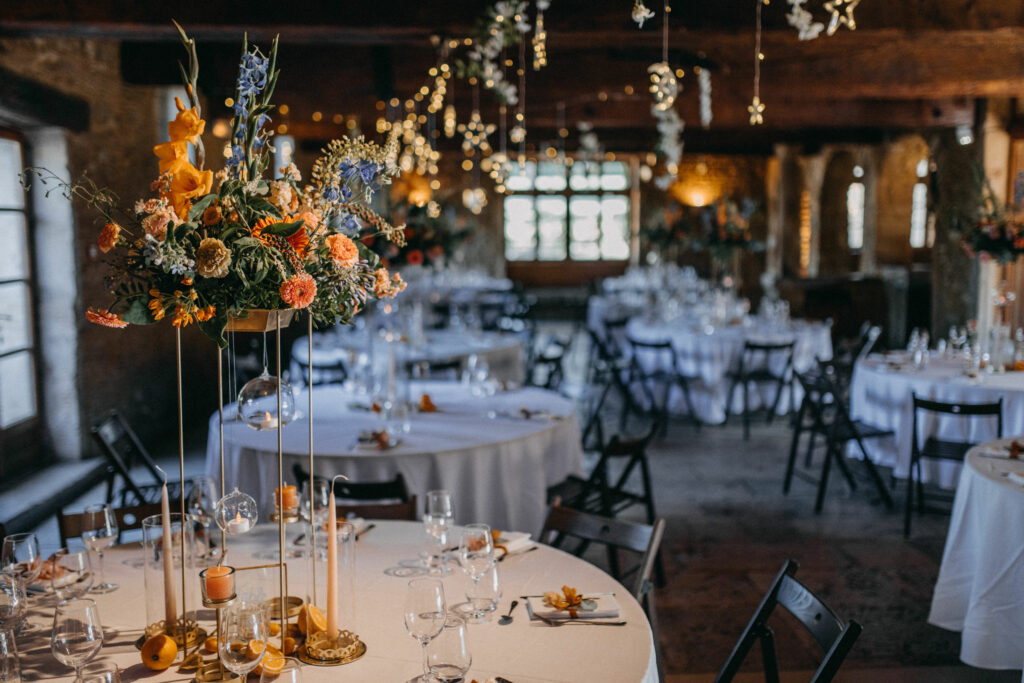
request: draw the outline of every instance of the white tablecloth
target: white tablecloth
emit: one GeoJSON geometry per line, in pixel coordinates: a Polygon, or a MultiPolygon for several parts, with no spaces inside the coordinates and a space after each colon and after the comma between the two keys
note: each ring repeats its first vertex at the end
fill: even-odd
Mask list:
{"type": "MultiPolygon", "coordinates": [[[[541,683],[576,681],[657,682],[651,630],[640,606],[617,581],[590,564],[543,545],[538,551],[499,564],[504,593],[498,609],[507,610],[512,599],[572,585],[586,592],[614,592],[626,627],[548,626],[528,620],[523,603],[515,610],[513,623],[504,627],[492,622],[470,625],[467,639],[473,662],[467,680],[501,676],[517,683],[541,683]]],[[[302,666],[305,683],[318,683],[339,680],[365,682],[406,681],[423,672],[421,647],[403,627],[403,604],[408,580],[384,574],[385,570],[417,556],[426,538],[419,523],[377,521],[377,527],[355,543],[355,591],[354,624],[349,624],[368,647],[364,657],[341,667],[302,666]]],[[[110,549],[106,555],[107,577],[122,587],[110,594],[94,596],[105,633],[105,644],[95,664],[117,664],[125,683],[141,679],[158,683],[186,680],[190,677],[177,672],[177,665],[159,674],[144,668],[133,643],[141,635],[146,619],[141,553],[137,544],[110,549]]],[[[25,680],[52,679],[72,682],[74,673],[53,659],[48,642],[54,603],[38,597],[30,619],[44,628],[18,638],[25,680]]],[[[229,561],[237,567],[266,563],[277,547],[277,525],[265,525],[229,542],[229,561]]],[[[462,602],[468,580],[458,568],[444,580],[449,606],[462,602]]],[[[303,596],[309,593],[301,560],[289,562],[289,594],[303,596]]],[[[200,626],[213,632],[213,610],[200,610],[200,626]]],[[[199,594],[188,596],[193,609],[199,601],[199,594]]]]}
{"type": "MultiPolygon", "coordinates": [[[[472,396],[467,386],[451,382],[414,382],[410,391],[414,405],[425,391],[439,409],[436,413],[412,413],[410,434],[397,433],[401,444],[385,452],[356,444],[359,431],[380,428],[380,419],[373,413],[352,408],[354,402],[368,403],[366,396],[357,396],[339,387],[319,387],[314,390],[314,444],[316,475],[328,477],[343,473],[354,481],[385,481],[401,471],[411,491],[421,497],[429,490],[444,489],[452,491],[457,523],[485,522],[497,528],[539,532],[546,513],[546,488],[582,471],[580,432],[570,401],[553,392],[530,388],[483,397],[472,396]],[[515,415],[522,407],[563,417],[557,420],[542,416],[524,419],[515,415]]],[[[265,515],[272,507],[277,471],[277,430],[258,432],[233,419],[234,407],[226,411],[225,442],[225,475],[228,487],[236,486],[255,497],[265,515]]],[[[284,474],[290,479],[293,462],[308,470],[308,420],[303,416],[283,428],[284,474]]],[[[210,420],[206,467],[208,475],[217,479],[219,471],[217,413],[210,420]]],[[[296,399],[301,413],[307,412],[307,400],[304,392],[296,399]]]]}
{"type": "MultiPolygon", "coordinates": [[[[917,369],[901,354],[878,354],[856,364],[851,387],[851,413],[853,417],[875,426],[896,431],[894,437],[866,440],[865,445],[874,462],[894,468],[895,477],[906,478],[909,468],[913,432],[912,413],[912,392],[922,398],[959,403],[987,403],[1003,398],[1003,434],[1024,433],[1024,373],[984,374],[972,380],[963,374],[961,361],[934,357],[925,369],[917,369]]],[[[930,417],[922,426],[922,432],[946,439],[977,443],[996,437],[994,419],[949,417],[935,421],[930,417]]],[[[960,464],[956,462],[927,460],[922,463],[923,479],[946,488],[954,488],[960,475],[960,464]]],[[[852,457],[860,457],[860,452],[851,446],[847,453],[852,457]]]]}
{"type": "MultiPolygon", "coordinates": [[[[743,324],[703,328],[697,321],[684,317],[669,321],[651,322],[642,317],[635,317],[627,325],[627,335],[639,341],[655,342],[669,340],[677,354],[681,371],[688,376],[699,377],[700,381],[690,383],[690,391],[698,417],[706,423],[720,423],[726,420],[726,405],[730,383],[726,373],[736,368],[745,341],[770,342],[795,341],[794,366],[799,372],[813,367],[817,358],[830,359],[832,354],[830,325],[822,322],[792,321],[783,328],[761,323],[754,317],[746,318],[743,324]]],[[[750,392],[752,409],[774,400],[775,386],[766,386],[750,392]]],[[[736,412],[742,411],[742,392],[737,389],[732,408],[736,412]]],[[[779,412],[789,411],[789,393],[787,389],[779,405],[779,412]]],[[[672,405],[680,404],[677,396],[672,405]]]]}
{"type": "MultiPolygon", "coordinates": [[[[985,457],[980,446],[969,451],[958,485],[947,539],[928,619],[929,623],[947,629],[962,632],[960,659],[971,666],[993,669],[1021,669],[1024,665],[1024,590],[1024,487],[1003,476],[1010,471],[1024,474],[1024,462],[985,457]]],[[[1011,438],[997,443],[1010,443],[1011,438]]]]}
{"type": "MultiPolygon", "coordinates": [[[[461,361],[464,370],[468,357],[473,354],[488,364],[490,377],[501,382],[523,384],[525,377],[524,351],[521,338],[513,334],[487,332],[483,333],[473,333],[466,331],[438,330],[427,332],[425,345],[417,346],[402,343],[399,349],[400,357],[409,362],[440,362],[452,360],[461,361]]],[[[314,368],[318,365],[331,365],[341,361],[351,373],[355,354],[368,352],[370,344],[364,331],[349,333],[313,333],[313,360],[314,368]]],[[[308,337],[304,336],[296,340],[292,347],[292,373],[298,376],[297,385],[304,385],[306,381],[299,373],[299,363],[306,363],[309,357],[308,337]]],[[[374,347],[378,353],[386,354],[386,343],[375,339],[374,347]]]]}

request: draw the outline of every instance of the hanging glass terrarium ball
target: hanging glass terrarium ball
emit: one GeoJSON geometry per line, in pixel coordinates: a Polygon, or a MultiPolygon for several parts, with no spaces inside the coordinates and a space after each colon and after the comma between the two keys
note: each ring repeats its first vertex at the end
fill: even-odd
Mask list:
{"type": "Polygon", "coordinates": [[[279,381],[281,392],[281,413],[280,422],[282,426],[288,424],[295,417],[295,402],[293,393],[289,383],[269,374],[265,370],[262,374],[245,384],[238,396],[238,417],[249,426],[257,430],[269,430],[278,428],[278,400],[277,395],[279,381]]]}
{"type": "Polygon", "coordinates": [[[254,527],[258,520],[258,511],[256,501],[249,495],[242,492],[237,488],[217,501],[214,511],[215,520],[219,528],[226,533],[232,535],[246,533],[254,527]]]}

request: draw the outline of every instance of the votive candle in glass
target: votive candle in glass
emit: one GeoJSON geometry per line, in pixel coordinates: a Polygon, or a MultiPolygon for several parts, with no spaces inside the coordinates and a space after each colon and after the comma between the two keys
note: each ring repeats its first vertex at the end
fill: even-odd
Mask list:
{"type": "Polygon", "coordinates": [[[219,602],[229,600],[235,596],[234,581],[235,568],[228,566],[217,565],[204,570],[199,574],[202,580],[203,594],[206,600],[212,602],[219,602]]]}

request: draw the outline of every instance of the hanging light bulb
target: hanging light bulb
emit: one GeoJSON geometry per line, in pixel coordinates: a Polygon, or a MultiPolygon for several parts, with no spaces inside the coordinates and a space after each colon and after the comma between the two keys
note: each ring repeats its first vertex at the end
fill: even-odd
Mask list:
{"type": "Polygon", "coordinates": [[[261,374],[244,385],[238,396],[238,416],[248,426],[259,431],[269,430],[288,424],[295,417],[295,404],[293,392],[289,383],[267,373],[266,366],[261,374]],[[278,388],[280,384],[281,398],[281,415],[279,420],[277,415],[278,405],[278,388]]]}

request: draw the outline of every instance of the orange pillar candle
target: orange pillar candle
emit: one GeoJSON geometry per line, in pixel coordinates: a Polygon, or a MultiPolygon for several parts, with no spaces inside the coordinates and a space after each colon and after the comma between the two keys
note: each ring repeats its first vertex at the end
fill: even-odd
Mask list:
{"type": "Polygon", "coordinates": [[[226,600],[231,598],[234,594],[233,581],[233,577],[234,569],[226,566],[214,566],[204,570],[203,575],[206,595],[207,599],[214,601],[226,600]]]}
{"type": "Polygon", "coordinates": [[[275,500],[278,510],[295,510],[298,506],[298,501],[297,486],[285,484],[283,487],[283,495],[281,488],[275,488],[275,500]]]}

